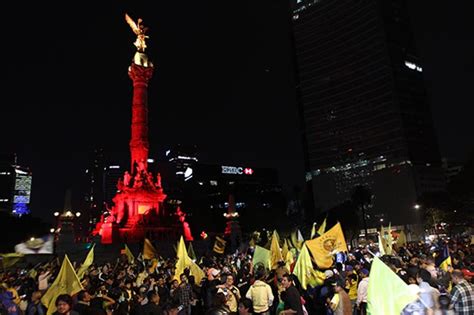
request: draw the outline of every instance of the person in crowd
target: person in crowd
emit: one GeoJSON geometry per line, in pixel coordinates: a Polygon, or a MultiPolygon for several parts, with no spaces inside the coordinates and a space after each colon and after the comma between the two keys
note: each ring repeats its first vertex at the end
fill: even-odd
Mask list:
{"type": "Polygon", "coordinates": [[[259,314],[270,315],[270,308],[273,304],[274,298],[271,287],[266,283],[262,280],[265,278],[265,269],[258,269],[255,276],[257,280],[252,284],[246,294],[246,298],[251,299],[254,311],[254,314],[259,314]]]}
{"type": "Polygon", "coordinates": [[[294,287],[292,276],[286,273],[282,277],[281,282],[286,294],[284,296],[284,310],[280,312],[280,315],[291,315],[289,314],[303,315],[303,309],[301,301],[301,296],[295,286],[294,287]]]}
{"type": "MultiPolygon", "coordinates": [[[[108,261],[107,257],[96,256],[98,261],[89,268],[81,280],[84,290],[73,296],[74,305],[68,298],[58,297],[58,314],[129,315],[154,314],[189,315],[202,315],[206,313],[223,314],[307,314],[347,314],[347,294],[359,314],[365,314],[369,271],[373,253],[377,253],[377,245],[368,244],[351,249],[349,254],[341,258],[329,268],[323,271],[326,279],[316,283],[306,282],[308,286],[304,290],[298,278],[293,275],[289,276],[284,273],[283,264],[274,270],[266,270],[263,264],[253,265],[252,251],[245,249],[222,255],[215,255],[210,252],[202,259],[196,260],[206,276],[197,284],[189,269],[182,271],[183,275],[176,282],[176,257],[160,258],[154,268],[149,268],[150,262],[138,256],[135,262],[129,262],[124,255],[119,261],[108,261]]],[[[385,255],[379,258],[408,285],[407,290],[412,290],[419,298],[405,306],[402,315],[424,314],[431,315],[472,314],[472,277],[474,273],[474,248],[470,238],[454,236],[441,242],[410,242],[404,247],[394,247],[394,255],[385,255]],[[454,260],[454,267],[461,267],[461,270],[443,270],[433,258],[435,253],[440,253],[447,245],[454,260]]],[[[54,260],[33,266],[18,266],[0,269],[0,315],[23,315],[46,314],[46,309],[39,301],[57,276],[61,267],[60,260],[54,260]]]]}
{"type": "Polygon", "coordinates": [[[165,305],[169,302],[170,296],[170,291],[168,287],[166,285],[165,276],[161,274],[158,276],[157,287],[157,291],[160,297],[160,305],[165,305]]]}
{"type": "Polygon", "coordinates": [[[73,309],[81,315],[92,315],[91,305],[90,307],[91,295],[85,290],[81,290],[77,295],[77,302],[73,309]]]}
{"type": "Polygon", "coordinates": [[[14,298],[12,292],[7,290],[5,287],[0,287],[0,309],[2,310],[3,314],[14,315],[20,315],[21,311],[18,305],[14,302],[14,298]]]}
{"type": "Polygon", "coordinates": [[[333,312],[334,315],[352,315],[351,301],[344,287],[345,282],[341,277],[334,282],[332,284],[334,288],[334,294],[332,298],[329,302],[329,310],[333,312]]]}
{"type": "Polygon", "coordinates": [[[240,299],[238,309],[238,314],[241,315],[250,315],[253,313],[253,309],[252,302],[251,300],[245,297],[244,297],[240,299]]]}
{"type": "Polygon", "coordinates": [[[226,297],[226,304],[230,310],[231,314],[233,315],[237,314],[238,306],[238,301],[239,301],[241,297],[239,289],[234,285],[234,276],[231,274],[227,274],[225,277],[225,283],[217,286],[218,290],[217,292],[219,293],[223,293],[226,297]]]}
{"type": "Polygon", "coordinates": [[[461,315],[470,315],[474,314],[474,286],[470,283],[465,280],[462,271],[457,269],[452,272],[452,280],[455,285],[452,290],[451,295],[451,302],[454,308],[456,314],[461,315]]]}
{"type": "Polygon", "coordinates": [[[434,311],[435,307],[435,299],[439,294],[436,293],[434,288],[430,286],[431,278],[431,273],[424,269],[420,269],[416,276],[416,280],[419,286],[420,290],[420,298],[424,306],[424,310],[427,315],[432,315],[434,311]]]}
{"type": "Polygon", "coordinates": [[[190,315],[191,313],[191,304],[193,300],[193,291],[191,286],[188,282],[188,278],[186,274],[185,275],[184,273],[180,275],[181,284],[180,282],[179,287],[177,290],[178,298],[180,304],[184,307],[183,311],[183,315],[190,315]]]}
{"type": "Polygon", "coordinates": [[[147,296],[148,302],[144,306],[142,310],[142,314],[145,315],[161,315],[164,313],[159,305],[160,303],[160,298],[159,294],[155,291],[148,291],[147,296]]]}
{"type": "Polygon", "coordinates": [[[79,313],[73,310],[73,300],[71,296],[67,294],[62,294],[57,297],[55,302],[56,310],[53,314],[54,315],[79,315],[79,313]]]}
{"type": "Polygon", "coordinates": [[[44,307],[41,303],[41,299],[42,295],[41,291],[34,291],[32,294],[26,310],[25,315],[45,315],[46,311],[44,307]]]}
{"type": "Polygon", "coordinates": [[[219,292],[218,294],[217,292],[214,298],[213,305],[206,313],[206,315],[230,315],[230,311],[227,306],[226,303],[227,298],[226,297],[224,293],[219,292]]]}
{"type": "Polygon", "coordinates": [[[358,312],[359,315],[366,315],[367,313],[367,297],[369,278],[369,271],[365,268],[360,270],[359,275],[360,279],[361,279],[358,286],[357,295],[357,299],[356,303],[358,312]]]}
{"type": "Polygon", "coordinates": [[[50,279],[52,275],[50,270],[48,269],[41,269],[38,276],[38,290],[43,292],[46,291],[49,285],[49,279],[50,279]]]}

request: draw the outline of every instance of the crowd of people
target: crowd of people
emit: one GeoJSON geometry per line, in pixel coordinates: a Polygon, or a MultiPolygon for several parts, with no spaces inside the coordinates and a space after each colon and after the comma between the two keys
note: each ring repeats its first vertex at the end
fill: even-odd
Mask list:
{"type": "MultiPolygon", "coordinates": [[[[324,314],[348,315],[353,314],[367,314],[367,295],[373,254],[377,255],[377,247],[360,246],[343,255],[338,255],[332,267],[320,272],[324,275],[315,286],[308,286],[305,290],[301,287],[300,280],[292,274],[293,269],[281,261],[274,270],[269,270],[264,265],[252,263],[252,247],[226,255],[207,254],[197,261],[206,275],[198,284],[187,269],[177,277],[174,258],[160,258],[156,263],[138,258],[131,263],[125,255],[116,261],[99,265],[91,264],[82,279],[83,290],[74,295],[62,294],[55,299],[55,314],[83,315],[108,314],[178,314],[182,315],[197,314],[269,314],[283,315],[324,314]]],[[[381,260],[397,274],[419,298],[406,306],[402,311],[402,315],[415,314],[474,314],[474,246],[470,240],[459,238],[439,243],[411,242],[404,247],[394,248],[394,254],[381,256],[381,260]],[[447,243],[450,252],[452,264],[447,271],[439,267],[436,257],[447,243]]],[[[0,314],[26,315],[47,314],[47,310],[41,302],[41,298],[51,285],[59,270],[59,258],[45,264],[28,268],[14,268],[3,272],[0,277],[0,314]]]]}

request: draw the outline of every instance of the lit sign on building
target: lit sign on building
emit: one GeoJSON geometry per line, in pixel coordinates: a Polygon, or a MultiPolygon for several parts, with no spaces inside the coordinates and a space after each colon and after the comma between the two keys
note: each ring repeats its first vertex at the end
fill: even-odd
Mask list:
{"type": "Polygon", "coordinates": [[[232,166],[221,166],[222,170],[222,174],[226,174],[241,175],[243,174],[248,175],[252,175],[254,171],[253,170],[252,168],[248,168],[232,166]]]}
{"type": "Polygon", "coordinates": [[[193,176],[193,169],[189,167],[188,166],[184,173],[184,180],[186,181],[192,178],[193,176]]]}
{"type": "Polygon", "coordinates": [[[420,72],[422,72],[422,67],[421,67],[418,65],[414,63],[409,61],[405,61],[405,66],[409,68],[410,69],[420,72]]]}

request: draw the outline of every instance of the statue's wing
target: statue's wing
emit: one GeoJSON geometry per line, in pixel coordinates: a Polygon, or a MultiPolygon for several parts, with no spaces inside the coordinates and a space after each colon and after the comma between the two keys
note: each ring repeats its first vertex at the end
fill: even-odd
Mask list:
{"type": "Polygon", "coordinates": [[[136,23],[132,20],[128,14],[125,14],[125,17],[126,21],[130,26],[135,34],[138,34],[139,33],[139,29],[136,23]]]}

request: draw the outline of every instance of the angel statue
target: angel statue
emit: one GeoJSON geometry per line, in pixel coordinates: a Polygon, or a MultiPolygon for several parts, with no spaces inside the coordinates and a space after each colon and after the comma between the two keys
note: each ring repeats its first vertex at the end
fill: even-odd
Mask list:
{"type": "Polygon", "coordinates": [[[143,21],[140,17],[136,23],[132,20],[128,14],[125,14],[125,18],[127,23],[129,24],[133,31],[137,36],[137,38],[134,44],[139,52],[144,52],[147,46],[146,47],[145,39],[150,37],[144,34],[147,32],[148,28],[143,26],[142,21],[143,21]]]}

